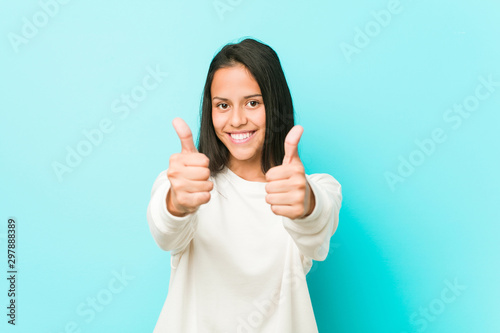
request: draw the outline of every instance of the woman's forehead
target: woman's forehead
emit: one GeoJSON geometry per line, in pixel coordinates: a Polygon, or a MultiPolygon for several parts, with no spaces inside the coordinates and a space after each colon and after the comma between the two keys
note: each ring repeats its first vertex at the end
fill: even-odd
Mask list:
{"type": "Polygon", "coordinates": [[[261,93],[260,87],[254,77],[246,67],[242,65],[238,65],[236,66],[221,68],[215,72],[211,87],[212,96],[218,96],[224,98],[239,98],[252,95],[259,94],[261,93]]]}

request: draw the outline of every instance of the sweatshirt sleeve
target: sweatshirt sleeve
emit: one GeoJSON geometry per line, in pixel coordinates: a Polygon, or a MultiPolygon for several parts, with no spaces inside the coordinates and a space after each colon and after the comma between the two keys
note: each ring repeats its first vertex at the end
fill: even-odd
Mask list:
{"type": "Polygon", "coordinates": [[[165,170],[158,176],[153,185],[150,201],[147,210],[147,218],[151,234],[159,247],[166,251],[172,251],[172,255],[183,251],[193,238],[197,227],[197,211],[182,217],[178,217],[171,214],[166,207],[166,200],[167,194],[170,188],[170,184],[165,170]]]}
{"type": "Polygon", "coordinates": [[[335,233],[339,220],[339,213],[342,201],[341,186],[335,178],[328,174],[314,174],[305,176],[315,196],[315,207],[310,215],[304,218],[298,219],[291,219],[283,216],[283,223],[285,228],[291,236],[302,254],[316,261],[322,261],[326,259],[329,249],[331,236],[335,233]]]}

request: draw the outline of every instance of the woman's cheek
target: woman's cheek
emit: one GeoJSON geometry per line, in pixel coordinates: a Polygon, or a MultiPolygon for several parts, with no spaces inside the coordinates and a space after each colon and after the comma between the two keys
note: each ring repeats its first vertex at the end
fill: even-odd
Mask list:
{"type": "Polygon", "coordinates": [[[217,133],[221,132],[223,127],[224,121],[221,115],[214,111],[212,113],[212,121],[215,129],[217,133]]]}

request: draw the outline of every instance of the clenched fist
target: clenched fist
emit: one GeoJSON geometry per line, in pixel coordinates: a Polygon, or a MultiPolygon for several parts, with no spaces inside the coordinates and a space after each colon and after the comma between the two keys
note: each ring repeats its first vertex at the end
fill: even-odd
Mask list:
{"type": "Polygon", "coordinates": [[[269,169],[265,176],[268,183],[265,187],[267,193],[265,201],[271,205],[271,209],[275,214],[287,217],[291,219],[302,218],[311,214],[315,206],[315,197],[306,179],[304,167],[298,155],[298,144],[303,131],[302,126],[296,124],[289,132],[286,137],[284,145],[285,147],[285,155],[282,165],[269,169]]]}
{"type": "Polygon", "coordinates": [[[198,152],[195,146],[190,128],[181,118],[175,118],[172,123],[177,134],[181,142],[181,153],[175,153],[170,156],[169,165],[167,172],[167,176],[170,182],[171,186],[168,192],[166,200],[167,209],[172,215],[180,217],[185,216],[196,211],[200,205],[209,202],[211,196],[210,192],[213,188],[213,183],[208,180],[210,175],[209,164],[209,160],[206,155],[198,152]]]}

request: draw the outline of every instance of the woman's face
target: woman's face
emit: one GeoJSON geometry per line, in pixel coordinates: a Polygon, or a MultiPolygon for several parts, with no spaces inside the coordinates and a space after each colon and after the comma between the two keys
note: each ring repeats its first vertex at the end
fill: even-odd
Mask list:
{"type": "Polygon", "coordinates": [[[230,153],[229,166],[237,164],[260,168],[261,154],[265,136],[265,108],[259,85],[245,66],[239,64],[235,66],[220,69],[215,72],[211,88],[212,104],[212,120],[216,134],[228,149],[230,153]]]}

